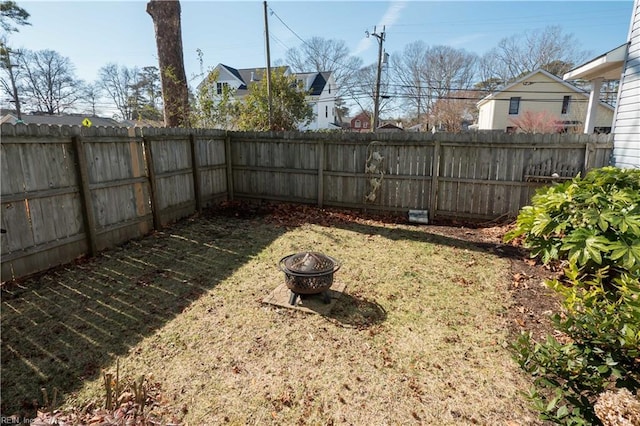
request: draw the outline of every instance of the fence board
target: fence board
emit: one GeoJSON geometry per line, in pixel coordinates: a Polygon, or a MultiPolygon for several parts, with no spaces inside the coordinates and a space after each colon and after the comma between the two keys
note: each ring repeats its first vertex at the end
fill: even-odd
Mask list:
{"type": "Polygon", "coordinates": [[[1,237],[3,277],[24,275],[67,261],[89,251],[86,217],[95,217],[96,249],[103,249],[144,234],[153,228],[196,212],[196,190],[199,186],[200,201],[209,204],[226,197],[287,201],[405,213],[409,209],[429,210],[430,220],[440,216],[476,219],[491,219],[505,215],[515,215],[522,206],[527,204],[536,188],[551,182],[553,172],[567,178],[580,171],[609,164],[612,137],[561,135],[504,135],[390,134],[248,133],[185,129],[141,129],[79,128],[47,126],[2,125],[1,226],[9,231],[1,237]],[[374,201],[364,199],[372,192],[372,178],[382,178],[374,201]],[[374,170],[369,170],[373,150],[385,158],[374,170]],[[87,186],[79,182],[76,163],[85,170],[87,186]],[[76,160],[71,141],[72,135],[78,148],[84,155],[76,160]]]}

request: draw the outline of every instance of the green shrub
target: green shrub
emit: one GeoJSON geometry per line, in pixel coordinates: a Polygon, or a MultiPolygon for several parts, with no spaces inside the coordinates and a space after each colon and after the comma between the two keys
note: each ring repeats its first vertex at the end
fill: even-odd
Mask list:
{"type": "Polygon", "coordinates": [[[517,362],[532,375],[537,388],[529,395],[543,419],[566,425],[600,424],[592,407],[598,394],[611,388],[627,388],[633,392],[640,387],[640,170],[623,170],[607,167],[589,172],[583,179],[579,177],[568,182],[539,190],[532,200],[532,205],[523,208],[516,222],[516,228],[505,236],[506,242],[521,237],[524,246],[531,249],[532,256],[540,257],[543,262],[560,261],[565,265],[564,277],[546,283],[562,296],[564,312],[552,317],[555,328],[563,333],[562,340],[549,336],[545,342],[534,342],[529,334],[523,334],[513,345],[517,362]]]}

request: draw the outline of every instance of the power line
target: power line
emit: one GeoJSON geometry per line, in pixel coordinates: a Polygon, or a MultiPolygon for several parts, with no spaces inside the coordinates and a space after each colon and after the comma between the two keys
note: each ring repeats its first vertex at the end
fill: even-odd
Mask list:
{"type": "MultiPolygon", "coordinates": [[[[284,21],[270,6],[269,8],[270,12],[297,38],[306,46],[319,56],[328,61],[332,63],[333,66],[338,65],[345,69],[355,72],[359,71],[359,70],[339,62],[336,60],[324,55],[306,41],[288,25],[284,21]]],[[[318,70],[321,71],[334,71],[332,70],[318,70]]]]}

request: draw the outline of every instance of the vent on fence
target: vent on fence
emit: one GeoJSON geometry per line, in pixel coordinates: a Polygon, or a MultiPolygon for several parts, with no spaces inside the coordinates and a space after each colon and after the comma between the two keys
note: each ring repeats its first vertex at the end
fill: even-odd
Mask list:
{"type": "Polygon", "coordinates": [[[582,170],[580,166],[575,166],[556,162],[550,158],[540,163],[529,165],[525,171],[525,180],[529,182],[542,182],[566,180],[570,180],[579,174],[582,170]]]}

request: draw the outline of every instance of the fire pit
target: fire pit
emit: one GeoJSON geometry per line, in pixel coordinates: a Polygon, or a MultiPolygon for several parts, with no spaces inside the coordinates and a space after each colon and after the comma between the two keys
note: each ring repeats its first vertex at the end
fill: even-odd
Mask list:
{"type": "Polygon", "coordinates": [[[327,291],[333,283],[333,275],[341,266],[338,261],[331,257],[318,252],[300,252],[285,257],[280,260],[279,265],[280,269],[285,273],[285,282],[291,293],[289,301],[290,305],[295,305],[299,296],[303,295],[322,294],[325,303],[330,303],[330,297],[327,291]]]}

